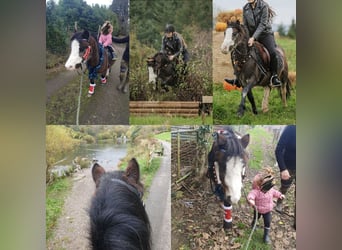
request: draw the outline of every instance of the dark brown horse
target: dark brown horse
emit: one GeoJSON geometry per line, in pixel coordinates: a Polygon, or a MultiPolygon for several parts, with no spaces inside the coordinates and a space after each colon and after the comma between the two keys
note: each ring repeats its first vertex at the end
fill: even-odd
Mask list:
{"type": "Polygon", "coordinates": [[[149,73],[149,83],[157,84],[156,85],[156,89],[158,89],[158,82],[160,82],[161,88],[167,90],[167,86],[174,86],[176,85],[178,81],[177,67],[177,61],[170,61],[166,53],[158,52],[153,57],[149,57],[147,60],[147,64],[149,73]]]}
{"type": "MultiPolygon", "coordinates": [[[[243,116],[245,109],[245,103],[246,95],[252,106],[252,110],[254,114],[257,114],[257,110],[252,90],[254,86],[264,86],[264,96],[262,106],[263,113],[268,111],[269,94],[272,88],[271,81],[271,74],[269,66],[270,62],[270,57],[268,52],[262,44],[257,42],[251,47],[248,46],[249,35],[246,27],[238,21],[228,23],[228,27],[225,33],[225,38],[221,46],[221,51],[227,54],[230,50],[232,62],[237,80],[237,85],[243,86],[241,101],[238,110],[238,115],[243,116]]],[[[290,87],[291,83],[288,77],[288,66],[284,51],[281,47],[277,46],[278,70],[278,75],[282,84],[280,88],[280,95],[285,108],[287,105],[287,99],[290,95],[290,87]]]]}
{"type": "Polygon", "coordinates": [[[143,186],[140,182],[140,172],[138,163],[134,157],[129,162],[126,171],[115,171],[106,173],[103,167],[96,163],[92,166],[92,175],[96,186],[96,190],[91,202],[91,206],[89,211],[90,221],[90,237],[92,249],[96,250],[109,249],[132,249],[151,250],[151,230],[149,220],[142,201],[143,191],[143,186]]]}
{"type": "Polygon", "coordinates": [[[101,74],[101,84],[106,84],[110,69],[113,63],[107,51],[102,45],[98,43],[96,36],[86,30],[82,32],[77,32],[72,36],[71,41],[71,51],[68,59],[65,66],[68,70],[74,70],[80,65],[84,63],[87,65],[90,84],[88,93],[91,95],[94,94],[95,86],[95,79],[97,79],[97,74],[101,74]]]}

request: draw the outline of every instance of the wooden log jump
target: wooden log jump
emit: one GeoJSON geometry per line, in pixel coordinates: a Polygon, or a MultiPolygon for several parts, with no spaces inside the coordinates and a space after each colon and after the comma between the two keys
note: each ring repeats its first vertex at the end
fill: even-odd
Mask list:
{"type": "Polygon", "coordinates": [[[144,116],[156,114],[157,115],[172,116],[195,117],[199,115],[199,108],[200,102],[193,101],[189,102],[167,101],[130,101],[129,108],[130,106],[130,114],[144,116]]]}

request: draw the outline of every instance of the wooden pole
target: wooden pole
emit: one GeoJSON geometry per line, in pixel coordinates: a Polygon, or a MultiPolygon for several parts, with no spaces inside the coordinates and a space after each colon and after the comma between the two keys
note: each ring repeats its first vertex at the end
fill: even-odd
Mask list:
{"type": "Polygon", "coordinates": [[[177,148],[177,178],[179,178],[180,174],[180,134],[181,133],[177,132],[177,145],[178,143],[177,148]]]}

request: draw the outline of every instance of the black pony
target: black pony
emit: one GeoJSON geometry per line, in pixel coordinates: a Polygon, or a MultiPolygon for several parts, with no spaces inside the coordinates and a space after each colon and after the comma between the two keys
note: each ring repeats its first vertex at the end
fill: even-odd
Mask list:
{"type": "MultiPolygon", "coordinates": [[[[235,22],[229,22],[227,30],[225,32],[225,38],[221,46],[221,52],[226,53],[231,52],[231,56],[234,72],[237,78],[237,85],[243,87],[241,101],[238,110],[238,115],[241,116],[244,114],[245,106],[245,98],[247,97],[251,104],[253,113],[257,115],[257,111],[253,94],[251,89],[255,86],[264,86],[264,94],[262,106],[263,113],[268,111],[269,95],[272,87],[270,83],[272,76],[269,68],[270,56],[268,52],[261,43],[257,42],[251,47],[248,46],[248,41],[249,37],[247,27],[242,24],[238,21],[235,22]]],[[[290,95],[290,87],[291,83],[288,77],[288,66],[285,54],[282,48],[278,46],[277,51],[278,65],[279,65],[277,74],[280,78],[282,85],[280,89],[280,93],[284,108],[287,106],[287,99],[290,95]]]]}
{"type": "Polygon", "coordinates": [[[172,86],[172,87],[177,85],[178,81],[177,64],[178,66],[177,58],[175,58],[175,61],[170,61],[167,55],[168,54],[166,54],[162,52],[157,52],[153,57],[149,57],[147,60],[147,64],[149,72],[149,82],[152,83],[156,84],[156,89],[158,89],[158,82],[160,82],[161,86],[161,88],[167,90],[167,86],[172,86]]]}
{"type": "Polygon", "coordinates": [[[149,220],[142,201],[143,187],[139,180],[140,176],[139,167],[138,163],[134,157],[129,162],[126,171],[115,171],[106,173],[103,167],[96,163],[92,166],[92,173],[93,179],[96,185],[96,191],[92,199],[89,212],[90,220],[90,237],[92,249],[96,250],[107,249],[147,250],[152,249],[150,240],[151,232],[149,220]]]}

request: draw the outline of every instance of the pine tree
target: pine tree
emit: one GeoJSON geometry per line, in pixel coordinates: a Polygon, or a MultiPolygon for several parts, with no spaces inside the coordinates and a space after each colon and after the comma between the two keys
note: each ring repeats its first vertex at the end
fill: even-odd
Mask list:
{"type": "Polygon", "coordinates": [[[288,31],[287,35],[289,38],[296,39],[296,23],[294,19],[292,19],[292,21],[288,31]]]}

